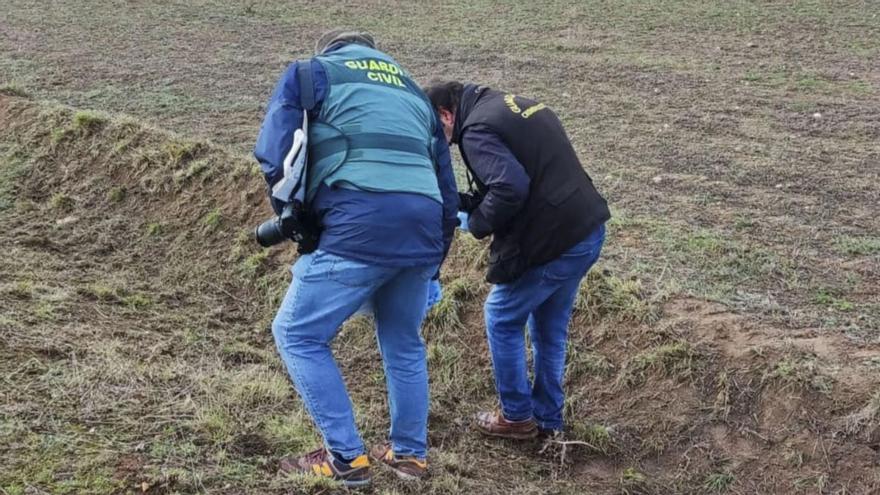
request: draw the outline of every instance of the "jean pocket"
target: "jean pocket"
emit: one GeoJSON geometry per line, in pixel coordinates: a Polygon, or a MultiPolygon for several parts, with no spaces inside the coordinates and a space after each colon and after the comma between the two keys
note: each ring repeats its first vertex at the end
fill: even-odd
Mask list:
{"type": "Polygon", "coordinates": [[[381,267],[333,255],[329,255],[329,265],[328,276],[330,280],[346,286],[355,287],[365,287],[375,283],[379,279],[381,278],[385,270],[381,267]]]}
{"type": "Polygon", "coordinates": [[[549,280],[560,281],[583,277],[592,265],[597,261],[601,243],[597,243],[584,249],[579,249],[575,252],[568,252],[546,265],[543,273],[543,277],[549,280]]]}

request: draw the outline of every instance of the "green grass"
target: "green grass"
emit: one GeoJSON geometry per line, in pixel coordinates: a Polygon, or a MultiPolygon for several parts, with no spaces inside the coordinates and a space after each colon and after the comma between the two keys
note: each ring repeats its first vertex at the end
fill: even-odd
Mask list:
{"type": "Polygon", "coordinates": [[[160,235],[165,232],[165,228],[162,223],[158,222],[152,222],[147,224],[146,229],[146,234],[151,237],[155,237],[160,235]]]}
{"type": "Polygon", "coordinates": [[[814,297],[815,302],[834,310],[841,311],[850,311],[854,309],[855,305],[844,297],[838,294],[836,290],[825,288],[821,288],[816,293],[814,297]]]}
{"type": "Polygon", "coordinates": [[[55,193],[49,200],[49,206],[53,209],[58,210],[62,212],[72,209],[74,202],[73,198],[63,193],[55,193]]]}
{"type": "Polygon", "coordinates": [[[585,442],[591,446],[590,448],[597,452],[604,454],[609,454],[614,447],[614,440],[611,429],[605,425],[592,423],[575,423],[571,429],[571,439],[585,442]]]}
{"type": "Polygon", "coordinates": [[[575,318],[583,318],[586,323],[594,323],[604,318],[610,318],[622,321],[649,321],[655,317],[657,307],[648,297],[642,286],[642,282],[637,278],[622,279],[598,268],[593,268],[582,282],[575,302],[574,311],[575,318]]]}
{"type": "Polygon", "coordinates": [[[118,186],[110,189],[107,194],[107,199],[111,202],[118,203],[124,200],[127,194],[127,189],[124,187],[118,186]]]}
{"type": "Polygon", "coordinates": [[[802,352],[795,351],[778,360],[769,371],[765,373],[764,379],[778,382],[787,388],[806,389],[827,395],[833,390],[834,380],[820,364],[815,355],[802,352]]]}
{"type": "Polygon", "coordinates": [[[842,236],[835,239],[835,248],[839,253],[850,256],[859,256],[880,254],[880,237],[868,236],[862,237],[842,236]]]}
{"type": "Polygon", "coordinates": [[[622,382],[630,386],[642,383],[650,372],[657,372],[663,375],[681,379],[693,378],[699,367],[701,356],[690,343],[683,341],[676,341],[649,349],[638,354],[628,362],[621,376],[622,382]]]}
{"type": "Polygon", "coordinates": [[[28,97],[29,93],[21,86],[15,83],[6,83],[0,84],[0,95],[3,95],[17,97],[28,97]]]}
{"type": "Polygon", "coordinates": [[[723,493],[727,491],[735,480],[735,478],[732,474],[724,472],[720,472],[716,473],[713,473],[709,475],[704,483],[704,488],[712,493],[723,493]]]}
{"type": "Polygon", "coordinates": [[[242,271],[245,275],[253,277],[258,275],[263,272],[264,267],[266,266],[269,254],[269,249],[263,249],[246,257],[240,265],[242,271]]]}
{"type": "Polygon", "coordinates": [[[202,224],[208,229],[213,231],[217,229],[221,224],[223,220],[222,214],[219,208],[217,208],[212,210],[202,218],[202,224]]]}
{"type": "Polygon", "coordinates": [[[10,209],[15,204],[16,192],[19,186],[19,182],[27,173],[30,167],[27,155],[22,152],[17,148],[7,145],[0,142],[0,212],[10,209]]]}
{"type": "Polygon", "coordinates": [[[108,119],[106,116],[90,111],[77,111],[73,117],[72,124],[73,130],[86,133],[95,131],[99,129],[107,123],[108,119]]]}

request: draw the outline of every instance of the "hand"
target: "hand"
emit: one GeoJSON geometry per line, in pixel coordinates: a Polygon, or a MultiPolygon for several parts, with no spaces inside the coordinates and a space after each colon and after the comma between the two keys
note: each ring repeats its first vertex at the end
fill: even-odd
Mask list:
{"type": "Polygon", "coordinates": [[[441,285],[439,280],[431,280],[428,289],[428,297],[426,307],[426,311],[428,310],[436,304],[442,299],[442,290],[441,285]]]}
{"type": "Polygon", "coordinates": [[[460,222],[459,229],[465,232],[469,232],[468,224],[469,218],[469,214],[460,210],[457,215],[460,222]]]}
{"type": "Polygon", "coordinates": [[[473,212],[478,207],[482,200],[481,196],[475,193],[459,193],[459,210],[469,213],[473,212]]]}

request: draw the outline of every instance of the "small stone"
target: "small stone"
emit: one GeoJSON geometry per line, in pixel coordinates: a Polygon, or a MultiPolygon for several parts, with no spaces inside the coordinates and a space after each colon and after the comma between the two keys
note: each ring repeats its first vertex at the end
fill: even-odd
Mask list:
{"type": "Polygon", "coordinates": [[[777,189],[781,189],[783,186],[783,184],[779,183],[781,184],[776,184],[774,187],[777,189]]]}
{"type": "Polygon", "coordinates": [[[822,114],[819,112],[817,112],[812,115],[812,117],[815,119],[820,119],[822,118],[822,114]]]}
{"type": "Polygon", "coordinates": [[[74,216],[68,216],[63,218],[56,221],[56,225],[61,226],[69,225],[78,221],[78,218],[74,216]]]}
{"type": "Polygon", "coordinates": [[[652,180],[653,183],[657,184],[661,183],[662,179],[662,177],[658,175],[658,176],[653,177],[652,180]]]}

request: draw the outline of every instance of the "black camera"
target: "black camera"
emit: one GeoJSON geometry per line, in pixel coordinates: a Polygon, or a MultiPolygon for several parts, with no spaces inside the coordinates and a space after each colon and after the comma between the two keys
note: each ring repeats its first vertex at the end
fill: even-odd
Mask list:
{"type": "Polygon", "coordinates": [[[317,249],[319,237],[319,232],[309,214],[300,202],[297,201],[285,204],[280,215],[264,222],[255,229],[255,239],[263,247],[269,247],[280,243],[288,239],[298,243],[298,251],[302,254],[311,253],[317,249]]]}

